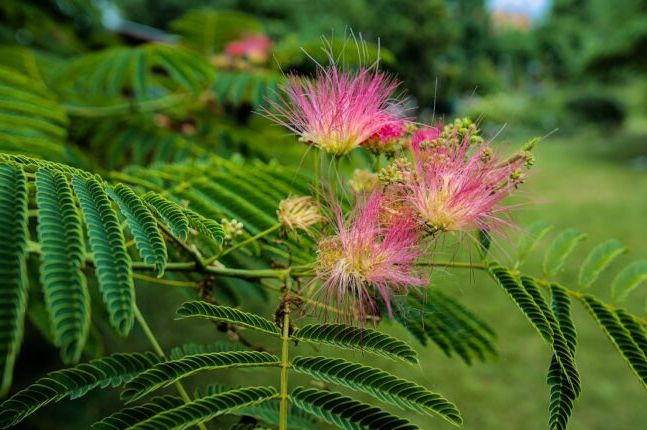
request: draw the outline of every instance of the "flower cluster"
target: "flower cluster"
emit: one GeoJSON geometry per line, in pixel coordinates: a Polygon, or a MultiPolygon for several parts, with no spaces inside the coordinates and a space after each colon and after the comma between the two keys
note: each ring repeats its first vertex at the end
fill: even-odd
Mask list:
{"type": "Polygon", "coordinates": [[[522,169],[533,163],[530,152],[525,150],[508,158],[501,157],[479,134],[477,125],[467,119],[459,119],[450,124],[418,125],[401,118],[399,104],[390,98],[398,83],[375,70],[345,71],[333,66],[319,71],[314,81],[292,78],[284,89],[285,97],[273,106],[278,113],[269,116],[295,132],[302,140],[338,158],[357,148],[364,148],[375,155],[374,171],[356,170],[348,184],[355,194],[355,206],[346,217],[337,204],[333,205],[332,231],[318,242],[315,295],[359,319],[380,314],[380,301],[391,314],[393,295],[406,294],[409,288],[426,284],[417,262],[439,234],[499,229],[506,221],[502,215],[508,209],[500,202],[512,193],[525,177],[522,169]],[[381,154],[386,154],[391,163],[378,169],[381,154]]]}

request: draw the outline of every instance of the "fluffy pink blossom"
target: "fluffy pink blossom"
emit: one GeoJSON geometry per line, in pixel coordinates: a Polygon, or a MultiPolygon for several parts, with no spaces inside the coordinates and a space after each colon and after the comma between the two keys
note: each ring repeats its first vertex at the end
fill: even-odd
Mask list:
{"type": "Polygon", "coordinates": [[[336,209],[336,234],[321,241],[319,245],[316,273],[322,284],[317,293],[325,303],[329,303],[343,310],[352,312],[359,317],[376,314],[377,310],[376,298],[380,296],[391,314],[391,296],[396,293],[405,294],[409,286],[419,286],[425,283],[415,272],[414,263],[419,256],[418,241],[415,223],[410,219],[387,225],[382,222],[383,196],[378,192],[374,192],[364,201],[357,205],[348,218],[344,219],[340,209],[336,209]]]}
{"type": "Polygon", "coordinates": [[[250,60],[256,62],[265,62],[268,57],[271,45],[271,41],[266,35],[250,34],[239,40],[233,41],[227,44],[225,48],[225,53],[232,57],[240,57],[245,56],[250,60]]]}
{"type": "Polygon", "coordinates": [[[376,137],[382,141],[401,138],[405,131],[405,126],[403,121],[395,123],[388,124],[380,128],[376,133],[376,137]]]}
{"type": "Polygon", "coordinates": [[[490,229],[503,222],[497,215],[507,209],[499,204],[521,181],[520,168],[524,159],[501,161],[486,144],[473,149],[467,137],[460,142],[425,150],[414,147],[414,175],[410,175],[403,186],[405,198],[427,227],[435,231],[455,231],[473,229],[490,229]]]}
{"type": "Polygon", "coordinates": [[[391,98],[398,84],[392,78],[373,68],[356,71],[345,70],[333,65],[326,68],[318,68],[314,81],[308,80],[292,75],[283,89],[284,94],[278,103],[271,103],[277,113],[266,113],[271,118],[300,136],[300,140],[310,143],[335,156],[342,156],[356,148],[384,127],[391,126],[397,127],[401,121],[396,112],[400,111],[397,101],[391,98]]]}
{"type": "Polygon", "coordinates": [[[417,130],[413,135],[411,140],[411,144],[414,149],[418,149],[421,143],[426,142],[432,141],[440,136],[441,129],[438,127],[424,127],[417,130]]]}

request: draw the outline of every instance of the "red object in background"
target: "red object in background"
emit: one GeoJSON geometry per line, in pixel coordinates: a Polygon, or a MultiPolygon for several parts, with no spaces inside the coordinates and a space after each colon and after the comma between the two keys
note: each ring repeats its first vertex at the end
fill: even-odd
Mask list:
{"type": "Polygon", "coordinates": [[[225,48],[225,53],[232,57],[245,57],[252,62],[259,63],[267,61],[272,42],[266,35],[256,34],[246,35],[243,39],[233,41],[227,44],[225,48]]]}

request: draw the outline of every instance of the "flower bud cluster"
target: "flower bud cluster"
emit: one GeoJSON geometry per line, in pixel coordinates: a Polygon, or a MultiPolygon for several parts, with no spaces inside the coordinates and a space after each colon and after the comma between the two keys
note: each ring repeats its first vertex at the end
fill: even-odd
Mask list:
{"type": "Polygon", "coordinates": [[[225,242],[230,242],[237,237],[243,234],[244,230],[243,224],[235,219],[230,219],[222,218],[220,222],[223,228],[223,234],[225,242]]]}

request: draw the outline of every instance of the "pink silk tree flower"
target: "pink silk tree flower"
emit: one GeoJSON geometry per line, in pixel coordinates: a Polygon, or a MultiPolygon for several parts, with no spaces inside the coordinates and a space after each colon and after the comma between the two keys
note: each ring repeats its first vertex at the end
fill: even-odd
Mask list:
{"type": "Polygon", "coordinates": [[[412,137],[411,142],[412,148],[417,150],[423,142],[429,142],[439,137],[441,132],[441,129],[437,127],[422,127],[415,132],[412,137]]]}
{"type": "Polygon", "coordinates": [[[399,84],[387,75],[372,68],[355,71],[341,69],[335,65],[318,69],[314,81],[291,75],[283,89],[283,94],[278,102],[269,102],[276,112],[265,112],[268,117],[300,136],[300,140],[311,144],[334,156],[343,156],[359,146],[383,128],[391,125],[397,127],[401,121],[397,113],[401,111],[398,101],[391,97],[399,84]]]}
{"type": "Polygon", "coordinates": [[[502,199],[509,195],[522,180],[520,169],[524,162],[520,157],[503,161],[495,155],[489,146],[484,144],[474,148],[467,137],[462,140],[449,145],[438,146],[425,150],[413,147],[414,161],[413,173],[403,185],[405,198],[419,217],[432,232],[442,231],[446,232],[468,230],[476,228],[488,230],[501,225],[504,221],[497,215],[507,210],[500,203],[502,199]]]}
{"type": "Polygon", "coordinates": [[[420,254],[415,222],[411,219],[385,226],[381,221],[383,197],[379,192],[374,192],[356,206],[348,218],[344,219],[340,209],[336,209],[335,223],[337,231],[335,235],[323,239],[319,244],[316,268],[317,277],[322,283],[314,295],[324,302],[336,307],[361,319],[378,313],[376,298],[382,298],[390,315],[392,310],[391,305],[392,294],[406,294],[410,286],[422,286],[425,281],[415,273],[415,263],[420,254]]]}
{"type": "Polygon", "coordinates": [[[375,135],[378,139],[384,142],[389,140],[401,138],[405,132],[405,123],[403,122],[394,123],[388,124],[380,128],[375,135]]]}
{"type": "Polygon", "coordinates": [[[388,124],[382,127],[361,145],[364,148],[375,154],[387,153],[388,154],[394,154],[400,150],[405,139],[408,122],[402,118],[400,121],[388,124]]]}
{"type": "Polygon", "coordinates": [[[241,39],[233,41],[227,44],[225,48],[225,53],[232,57],[240,57],[245,56],[251,61],[257,63],[262,63],[268,60],[269,52],[271,45],[271,41],[267,36],[260,34],[250,34],[241,39]]]}

